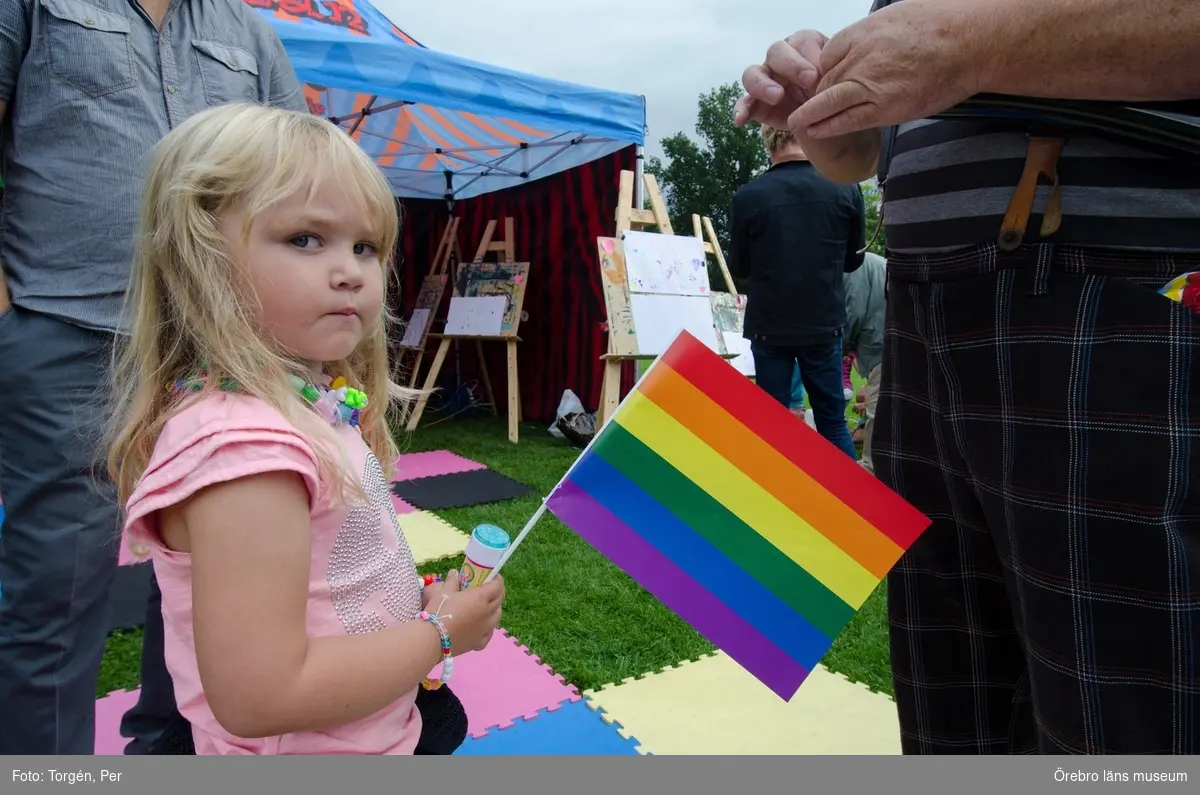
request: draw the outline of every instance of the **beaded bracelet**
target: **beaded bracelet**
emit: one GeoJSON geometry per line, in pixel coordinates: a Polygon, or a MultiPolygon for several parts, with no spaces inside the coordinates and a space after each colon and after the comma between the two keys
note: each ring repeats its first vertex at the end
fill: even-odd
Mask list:
{"type": "Polygon", "coordinates": [[[423,610],[418,614],[418,618],[432,624],[438,632],[440,640],[443,663],[442,674],[440,679],[425,678],[422,682],[422,687],[427,690],[435,690],[448,683],[453,674],[454,660],[451,651],[451,639],[439,615],[423,610]]]}

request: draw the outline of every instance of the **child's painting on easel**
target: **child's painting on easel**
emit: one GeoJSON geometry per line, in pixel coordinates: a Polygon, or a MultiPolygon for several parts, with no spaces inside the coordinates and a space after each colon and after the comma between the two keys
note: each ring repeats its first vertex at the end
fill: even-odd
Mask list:
{"type": "Polygon", "coordinates": [[[660,355],[673,341],[684,329],[719,354],[725,354],[724,342],[715,328],[703,241],[694,237],[631,231],[622,234],[622,250],[626,274],[625,279],[638,354],[645,357],[660,355]]]}
{"type": "Polygon", "coordinates": [[[453,295],[464,298],[501,297],[505,298],[505,309],[496,336],[514,336],[519,325],[530,263],[500,262],[473,262],[464,264],[460,269],[453,295]]]}
{"type": "Polygon", "coordinates": [[[423,349],[427,336],[444,293],[447,280],[447,273],[434,273],[426,276],[423,281],[410,317],[407,323],[400,345],[404,348],[423,349]]]}
{"type": "Polygon", "coordinates": [[[494,240],[497,224],[495,220],[488,222],[473,260],[456,268],[444,331],[435,336],[441,338],[423,388],[426,393],[419,397],[406,423],[409,432],[417,428],[428,398],[434,387],[451,343],[472,340],[480,362],[480,375],[489,405],[496,414],[496,405],[482,345],[486,341],[505,343],[508,390],[508,439],[515,444],[519,437],[520,406],[517,352],[519,324],[526,318],[522,307],[528,284],[529,262],[515,263],[514,217],[505,217],[504,222],[505,236],[503,240],[494,240]],[[497,252],[500,261],[484,263],[483,258],[489,252],[497,252]]]}
{"type": "Polygon", "coordinates": [[[721,336],[728,353],[738,355],[729,362],[745,375],[751,377],[755,375],[753,359],[750,349],[750,342],[743,337],[743,326],[746,303],[746,295],[713,291],[710,297],[714,323],[721,336]]]}

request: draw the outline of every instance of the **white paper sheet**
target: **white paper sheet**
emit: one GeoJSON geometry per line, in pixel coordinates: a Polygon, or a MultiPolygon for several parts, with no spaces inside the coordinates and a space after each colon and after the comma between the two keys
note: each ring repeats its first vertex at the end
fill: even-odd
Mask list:
{"type": "Polygon", "coordinates": [[[722,335],[727,353],[732,354],[740,354],[735,358],[728,361],[744,375],[752,378],[755,374],[754,362],[752,357],[750,340],[743,337],[741,332],[723,332],[722,335]]]}
{"type": "Polygon", "coordinates": [[[708,296],[711,292],[702,240],[693,236],[670,235],[630,231],[624,233],[623,244],[630,293],[642,293],[697,296],[708,296]]]}
{"type": "Polygon", "coordinates": [[[445,334],[451,336],[496,336],[500,333],[508,299],[504,295],[494,296],[452,297],[449,306],[445,334]]]}
{"type": "Polygon", "coordinates": [[[671,345],[682,330],[686,330],[717,353],[724,353],[723,346],[715,329],[710,300],[705,296],[662,295],[634,293],[630,298],[639,353],[645,355],[660,355],[671,345]]]}
{"type": "Polygon", "coordinates": [[[415,308],[405,330],[404,336],[401,341],[401,346],[412,348],[418,346],[427,323],[430,310],[427,308],[415,308]]]}

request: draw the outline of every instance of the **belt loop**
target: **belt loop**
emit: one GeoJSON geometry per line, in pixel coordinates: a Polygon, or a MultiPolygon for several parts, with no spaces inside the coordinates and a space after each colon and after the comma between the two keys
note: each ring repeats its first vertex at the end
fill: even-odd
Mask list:
{"type": "Polygon", "coordinates": [[[1053,266],[1055,247],[1055,243],[1040,243],[1035,246],[1035,261],[1033,285],[1030,295],[1043,296],[1048,293],[1050,274],[1053,266]]]}

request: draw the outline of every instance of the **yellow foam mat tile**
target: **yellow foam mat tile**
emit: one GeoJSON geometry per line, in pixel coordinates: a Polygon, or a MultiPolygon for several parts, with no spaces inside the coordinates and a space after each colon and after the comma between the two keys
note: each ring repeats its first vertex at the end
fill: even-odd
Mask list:
{"type": "Polygon", "coordinates": [[[411,550],[417,566],[441,558],[462,554],[469,539],[466,535],[442,519],[427,511],[415,511],[397,516],[397,521],[411,550]]]}
{"type": "Polygon", "coordinates": [[[719,653],[698,660],[583,694],[590,707],[601,711],[603,719],[620,725],[622,734],[637,738],[642,753],[666,755],[900,755],[899,725],[895,703],[885,694],[877,694],[818,665],[789,703],[782,700],[725,654],[719,653]]]}

